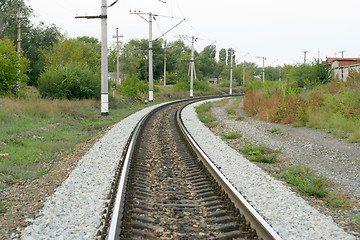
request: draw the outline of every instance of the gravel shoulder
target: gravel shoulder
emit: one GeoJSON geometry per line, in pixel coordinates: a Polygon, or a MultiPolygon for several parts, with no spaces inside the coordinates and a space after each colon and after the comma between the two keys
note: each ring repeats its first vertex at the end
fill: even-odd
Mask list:
{"type": "MultiPolygon", "coordinates": [[[[335,222],[345,230],[360,237],[360,230],[354,223],[354,216],[360,212],[360,148],[360,143],[349,143],[344,139],[340,139],[324,130],[319,130],[302,127],[294,127],[291,125],[277,124],[260,121],[250,117],[243,111],[242,103],[236,110],[237,115],[243,117],[243,121],[236,121],[231,116],[226,113],[225,108],[212,108],[212,113],[221,123],[216,127],[211,129],[212,133],[219,135],[233,131],[238,131],[244,136],[240,139],[236,140],[226,140],[229,145],[235,149],[239,149],[247,142],[254,144],[262,144],[274,150],[281,150],[280,161],[274,164],[258,163],[253,163],[260,167],[271,175],[277,174],[283,169],[290,166],[307,166],[318,173],[327,177],[331,184],[331,189],[338,191],[343,192],[353,201],[353,206],[348,209],[333,209],[326,206],[324,200],[297,194],[307,201],[307,203],[314,207],[324,214],[333,218],[335,222]],[[275,128],[277,133],[271,133],[275,128]]],[[[233,99],[228,102],[228,106],[235,100],[233,99]]]]}

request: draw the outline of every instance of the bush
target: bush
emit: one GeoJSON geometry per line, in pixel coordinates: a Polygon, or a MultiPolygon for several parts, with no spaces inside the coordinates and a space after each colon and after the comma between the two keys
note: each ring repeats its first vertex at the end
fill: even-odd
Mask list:
{"type": "MultiPolygon", "coordinates": [[[[196,91],[202,91],[206,92],[210,90],[210,87],[207,81],[204,80],[194,79],[193,84],[193,90],[196,91]]],[[[176,87],[181,90],[190,90],[190,79],[187,77],[182,79],[176,83],[176,87]]]]}
{"type": "Polygon", "coordinates": [[[24,73],[28,70],[29,65],[29,61],[21,55],[19,62],[19,56],[14,45],[7,37],[2,40],[0,40],[0,95],[4,95],[9,94],[13,85],[19,85],[17,84],[23,85],[27,82],[27,78],[24,73]]]}
{"type": "MultiPolygon", "coordinates": [[[[138,79],[135,75],[131,75],[133,76],[128,77],[123,81],[121,86],[120,89],[121,94],[122,94],[129,97],[133,99],[141,100],[142,99],[141,94],[144,94],[149,91],[149,87],[147,83],[138,79]]],[[[159,90],[155,86],[154,90],[155,92],[159,90]]]]}
{"type": "Polygon", "coordinates": [[[327,189],[328,185],[327,178],[324,176],[317,176],[315,171],[310,170],[308,167],[291,167],[280,173],[280,177],[284,178],[291,184],[297,187],[297,190],[301,193],[311,196],[315,196],[321,198],[325,197],[328,193],[327,189]]]}
{"type": "Polygon", "coordinates": [[[93,73],[88,66],[72,62],[74,63],[67,63],[63,65],[58,65],[57,67],[49,69],[40,76],[39,81],[39,92],[43,98],[60,99],[88,99],[92,98],[99,99],[100,97],[100,78],[99,73],[93,73]]]}

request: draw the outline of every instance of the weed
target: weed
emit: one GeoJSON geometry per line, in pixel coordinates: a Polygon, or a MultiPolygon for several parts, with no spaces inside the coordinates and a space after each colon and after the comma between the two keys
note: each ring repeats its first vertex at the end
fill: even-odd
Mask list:
{"type": "Polygon", "coordinates": [[[206,123],[212,122],[217,120],[216,119],[215,117],[214,117],[209,113],[202,113],[198,115],[199,118],[201,122],[206,123]]]}
{"type": "Polygon", "coordinates": [[[243,98],[237,98],[230,106],[226,108],[226,110],[227,114],[232,115],[236,115],[236,111],[235,110],[239,105],[242,99],[243,98]]]}
{"type": "Polygon", "coordinates": [[[235,139],[243,137],[241,136],[243,135],[239,132],[231,132],[227,134],[222,134],[222,136],[226,139],[235,139]]]}
{"type": "Polygon", "coordinates": [[[360,227],[360,213],[357,213],[354,218],[355,219],[355,223],[359,229],[360,227]]]}
{"type": "Polygon", "coordinates": [[[280,134],[281,132],[282,131],[278,128],[273,128],[269,130],[267,130],[271,133],[276,134],[280,134]]]}
{"type": "Polygon", "coordinates": [[[311,196],[315,196],[321,198],[325,197],[328,193],[327,189],[328,185],[327,178],[324,176],[317,176],[315,171],[310,170],[308,167],[291,167],[281,172],[279,176],[287,180],[291,184],[296,187],[298,192],[311,196]]]}
{"type": "Polygon", "coordinates": [[[326,205],[332,208],[347,208],[351,206],[352,204],[352,203],[346,195],[342,192],[334,191],[335,192],[330,192],[326,197],[325,201],[326,205]]]}
{"type": "Polygon", "coordinates": [[[263,153],[264,153],[264,152],[266,148],[264,145],[257,145],[247,144],[242,148],[241,147],[240,151],[247,155],[259,155],[263,153]]]}
{"type": "Polygon", "coordinates": [[[11,201],[8,203],[6,205],[2,199],[0,199],[0,214],[5,212],[8,207],[9,209],[12,205],[12,201],[11,201]]]}
{"type": "Polygon", "coordinates": [[[240,116],[238,117],[236,117],[236,121],[244,121],[244,117],[240,116]]]}
{"type": "Polygon", "coordinates": [[[275,163],[277,159],[277,154],[275,153],[271,154],[258,154],[250,157],[249,159],[250,161],[266,163],[275,163]]]}
{"type": "Polygon", "coordinates": [[[213,121],[211,122],[205,124],[205,125],[210,128],[216,127],[219,123],[218,121],[213,121]]]}

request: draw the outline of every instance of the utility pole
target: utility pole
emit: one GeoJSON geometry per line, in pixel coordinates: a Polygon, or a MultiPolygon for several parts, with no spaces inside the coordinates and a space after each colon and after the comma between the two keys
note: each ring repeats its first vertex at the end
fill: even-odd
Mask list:
{"type": "Polygon", "coordinates": [[[265,60],[268,58],[264,57],[255,57],[257,58],[261,58],[263,62],[262,73],[263,77],[262,78],[263,84],[265,81],[265,60]]]}
{"type": "Polygon", "coordinates": [[[245,61],[244,59],[243,66],[243,85],[244,87],[246,82],[245,77],[246,79],[245,72],[245,61]]]}
{"type": "Polygon", "coordinates": [[[152,40],[152,20],[153,16],[151,12],[149,14],[149,102],[152,102],[153,100],[153,57],[152,40]]]}
{"type": "Polygon", "coordinates": [[[152,39],[152,23],[153,15],[150,11],[150,13],[146,13],[138,12],[135,11],[134,13],[130,12],[130,14],[136,14],[142,18],[149,23],[149,48],[148,46],[149,54],[149,102],[153,102],[153,58],[152,39]],[[149,16],[148,20],[147,20],[140,15],[147,15],[149,16]]]}
{"type": "Polygon", "coordinates": [[[338,52],[342,54],[342,58],[344,58],[344,52],[347,52],[343,50],[343,51],[338,52]]]}
{"type": "Polygon", "coordinates": [[[119,58],[119,38],[123,37],[123,35],[119,35],[118,32],[118,28],[116,28],[116,36],[113,36],[113,38],[116,38],[116,58],[117,64],[116,81],[116,85],[121,85],[120,73],[119,58]]]}
{"type": "MultiPolygon", "coordinates": [[[[107,43],[107,0],[102,0],[101,7],[101,15],[97,16],[78,16],[74,18],[78,18],[95,19],[100,18],[101,20],[101,115],[106,116],[109,114],[109,109],[108,86],[108,61],[107,54],[108,56],[107,43]]],[[[116,2],[112,4],[112,5],[116,3],[116,2]]]]}
{"type": "Polygon", "coordinates": [[[164,86],[166,86],[166,50],[167,46],[166,45],[166,41],[164,41],[164,80],[163,80],[164,82],[164,86]]]}
{"type": "Polygon", "coordinates": [[[195,38],[196,37],[192,36],[192,43],[191,56],[190,65],[191,63],[190,82],[190,98],[194,97],[193,96],[193,78],[195,69],[194,62],[194,48],[195,38]]]}
{"type": "Polygon", "coordinates": [[[17,51],[19,55],[20,58],[21,44],[21,25],[20,8],[20,3],[18,3],[17,14],[17,18],[18,22],[17,27],[17,51]]]}
{"type": "Polygon", "coordinates": [[[232,95],[232,82],[233,66],[233,51],[234,50],[230,49],[230,59],[231,57],[230,62],[230,86],[229,95],[232,95]]]}
{"type": "Polygon", "coordinates": [[[306,64],[306,54],[309,52],[307,51],[303,51],[304,55],[304,64],[306,64]]]}
{"type": "MultiPolygon", "coordinates": [[[[193,82],[194,76],[196,80],[196,76],[195,66],[194,57],[194,47],[196,38],[193,36],[191,37],[192,41],[191,56],[189,68],[190,74],[190,98],[194,97],[193,96],[193,82]]],[[[190,38],[189,36],[183,35],[178,36],[183,39],[190,38]]]]}

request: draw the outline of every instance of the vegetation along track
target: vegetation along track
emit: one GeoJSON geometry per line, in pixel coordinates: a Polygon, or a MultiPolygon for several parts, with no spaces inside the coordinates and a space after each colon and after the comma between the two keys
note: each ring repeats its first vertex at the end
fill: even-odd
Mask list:
{"type": "Polygon", "coordinates": [[[229,193],[225,193],[225,189],[218,183],[199,158],[199,154],[194,151],[180,130],[179,109],[184,106],[184,102],[177,103],[165,106],[153,112],[139,124],[133,136],[134,142],[130,142],[119,181],[118,195],[114,205],[112,219],[108,234],[108,239],[262,239],[280,239],[274,231],[268,226],[264,227],[261,223],[253,223],[255,211],[243,213],[243,209],[238,208],[229,197],[229,193]],[[259,231],[259,226],[264,228],[259,231]]]}

